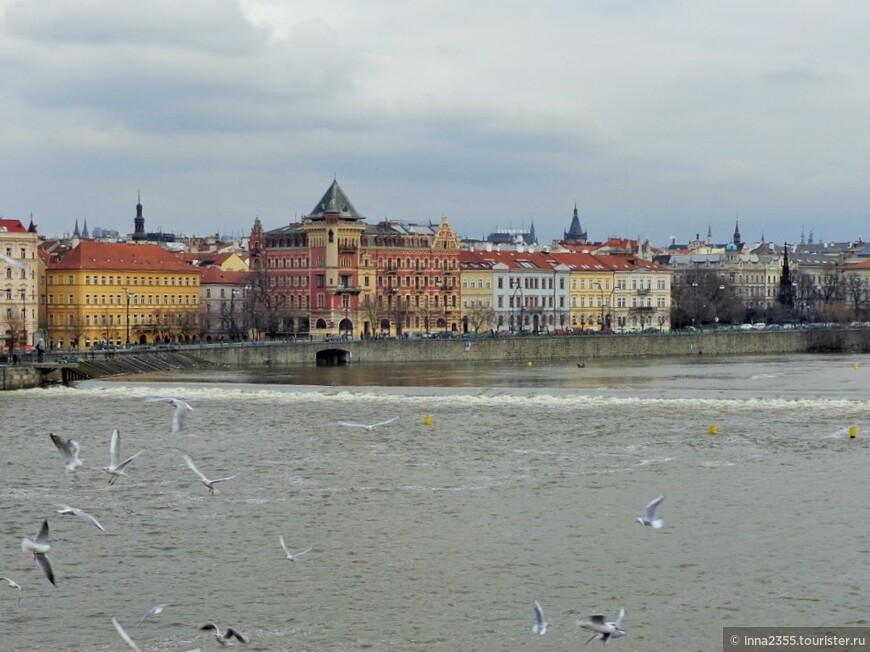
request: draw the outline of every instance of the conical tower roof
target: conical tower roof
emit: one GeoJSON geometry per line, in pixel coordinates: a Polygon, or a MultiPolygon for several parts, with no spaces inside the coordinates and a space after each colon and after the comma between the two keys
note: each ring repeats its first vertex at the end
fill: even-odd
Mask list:
{"type": "Polygon", "coordinates": [[[310,214],[306,217],[310,220],[324,220],[326,213],[337,213],[341,219],[350,220],[360,220],[365,219],[357,211],[349,199],[336,180],[334,180],[326,192],[310,214]]]}

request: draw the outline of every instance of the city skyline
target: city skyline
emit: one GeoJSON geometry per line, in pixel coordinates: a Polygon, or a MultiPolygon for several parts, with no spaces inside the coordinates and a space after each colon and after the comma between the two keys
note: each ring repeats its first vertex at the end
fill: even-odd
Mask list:
{"type": "Polygon", "coordinates": [[[392,3],[298,2],[216,0],[61,3],[53,0],[0,0],[0,48],[6,79],[0,93],[0,134],[5,146],[0,178],[0,216],[27,221],[31,215],[44,235],[71,233],[74,221],[131,234],[136,194],[141,189],[148,229],[183,234],[245,234],[258,215],[267,229],[298,220],[309,212],[331,180],[336,177],[368,221],[436,222],[445,215],[460,236],[481,239],[494,230],[535,227],[540,243],[559,239],[570,223],[574,202],[591,241],[613,236],[685,243],[711,228],[715,242],[727,242],[737,219],[745,241],[798,242],[802,234],[820,241],[865,238],[870,193],[864,181],[870,52],[863,37],[870,7],[819,2],[702,4],[619,2],[486,7],[449,2],[396,9],[392,3]]]}

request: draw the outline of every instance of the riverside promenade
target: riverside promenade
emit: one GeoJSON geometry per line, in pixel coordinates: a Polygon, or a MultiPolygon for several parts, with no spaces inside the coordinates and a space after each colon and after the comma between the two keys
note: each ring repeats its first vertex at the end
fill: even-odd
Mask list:
{"type": "Polygon", "coordinates": [[[488,363],[510,361],[562,361],[583,364],[591,360],[651,357],[724,356],[808,353],[870,353],[870,329],[833,329],[799,330],[732,331],[656,334],[531,336],[494,338],[485,336],[470,338],[289,341],[193,345],[47,356],[45,362],[36,364],[25,361],[18,366],[0,365],[0,390],[17,389],[110,376],[191,368],[255,368],[265,366],[305,366],[355,364],[413,364],[456,361],[488,363]]]}

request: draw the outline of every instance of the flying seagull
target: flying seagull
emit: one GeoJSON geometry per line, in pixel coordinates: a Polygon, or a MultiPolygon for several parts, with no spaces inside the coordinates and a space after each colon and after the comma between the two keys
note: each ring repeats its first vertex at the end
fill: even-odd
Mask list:
{"type": "Polygon", "coordinates": [[[50,563],[45,553],[50,550],[49,537],[49,528],[47,518],[43,523],[34,540],[24,537],[21,544],[22,550],[32,552],[34,559],[52,585],[56,586],[53,571],[50,563]]]}
{"type": "Polygon", "coordinates": [[[201,481],[209,490],[212,495],[219,493],[215,485],[215,484],[233,479],[237,477],[238,473],[231,476],[212,480],[206,477],[195,465],[193,461],[186,453],[183,458],[189,468],[198,475],[201,481]]]}
{"type": "Polygon", "coordinates": [[[119,634],[124,640],[130,648],[136,652],[140,652],[140,650],[127,633],[124,629],[117,621],[115,618],[112,618],[112,622],[115,628],[119,634]]]}
{"type": "Polygon", "coordinates": [[[78,443],[72,439],[65,440],[51,432],[50,435],[51,440],[62,456],[64,460],[65,468],[67,472],[73,472],[83,463],[79,458],[79,454],[80,448],[78,443]]]}
{"type": "Polygon", "coordinates": [[[620,608],[613,621],[606,621],[604,616],[599,614],[591,616],[587,622],[581,623],[581,627],[594,632],[592,636],[585,642],[587,644],[594,640],[599,639],[606,645],[611,638],[618,638],[625,635],[625,631],[621,629],[621,623],[624,617],[625,613],[624,609],[620,608]]]}
{"type": "Polygon", "coordinates": [[[538,601],[534,601],[534,609],[536,621],[532,628],[532,632],[539,635],[545,634],[548,624],[545,618],[543,610],[538,601]]]}
{"type": "Polygon", "coordinates": [[[384,421],[372,424],[365,424],[346,421],[339,421],[337,425],[345,427],[350,427],[361,428],[370,431],[382,426],[388,425],[398,420],[398,416],[384,421]]]}
{"type": "Polygon", "coordinates": [[[136,626],[138,626],[153,617],[161,613],[166,607],[171,605],[168,603],[162,603],[164,604],[159,604],[152,607],[141,617],[136,626]]]}
{"type": "Polygon", "coordinates": [[[167,397],[165,398],[148,398],[145,402],[163,402],[172,404],[176,408],[173,414],[171,429],[171,433],[177,433],[185,427],[186,420],[189,412],[193,411],[192,407],[184,401],[176,398],[167,397]]]}
{"type": "Polygon", "coordinates": [[[645,514],[641,517],[637,517],[637,521],[643,525],[650,526],[654,529],[660,529],[663,524],[662,520],[656,518],[656,511],[659,506],[664,500],[664,495],[660,495],[651,501],[646,507],[645,514]]]}
{"type": "Polygon", "coordinates": [[[97,519],[90,514],[80,509],[69,506],[68,505],[58,504],[57,507],[57,513],[61,515],[69,515],[76,516],[90,523],[102,531],[106,530],[97,520],[97,519]]]}
{"type": "Polygon", "coordinates": [[[312,550],[312,548],[310,547],[295,554],[291,553],[285,543],[283,536],[279,535],[279,541],[281,546],[285,553],[288,560],[295,562],[298,556],[300,556],[312,550]]]}
{"type": "Polygon", "coordinates": [[[18,603],[20,603],[21,597],[21,586],[16,582],[10,578],[6,577],[0,577],[0,580],[3,580],[7,582],[10,588],[17,589],[18,591],[18,603]]]}
{"type": "Polygon", "coordinates": [[[143,454],[141,450],[132,456],[120,463],[120,435],[118,430],[114,428],[110,442],[110,458],[109,465],[103,469],[109,474],[108,484],[113,485],[121,475],[126,475],[124,468],[140,455],[143,454]]]}
{"type": "Polygon", "coordinates": [[[215,623],[208,623],[200,627],[200,631],[213,631],[215,638],[221,646],[227,645],[234,637],[242,643],[247,643],[248,641],[247,637],[232,627],[228,627],[223,634],[215,623]]]}

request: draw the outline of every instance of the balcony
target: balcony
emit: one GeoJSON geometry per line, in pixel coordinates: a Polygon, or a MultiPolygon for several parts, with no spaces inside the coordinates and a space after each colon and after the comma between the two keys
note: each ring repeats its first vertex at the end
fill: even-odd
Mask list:
{"type": "Polygon", "coordinates": [[[656,310],[655,306],[633,306],[628,309],[630,312],[643,313],[650,313],[656,310]]]}
{"type": "Polygon", "coordinates": [[[358,252],[358,246],[353,243],[338,243],[338,253],[347,253],[352,254],[358,252]]]}
{"type": "Polygon", "coordinates": [[[649,288],[638,288],[635,292],[639,295],[650,295],[653,291],[649,288]]]}

